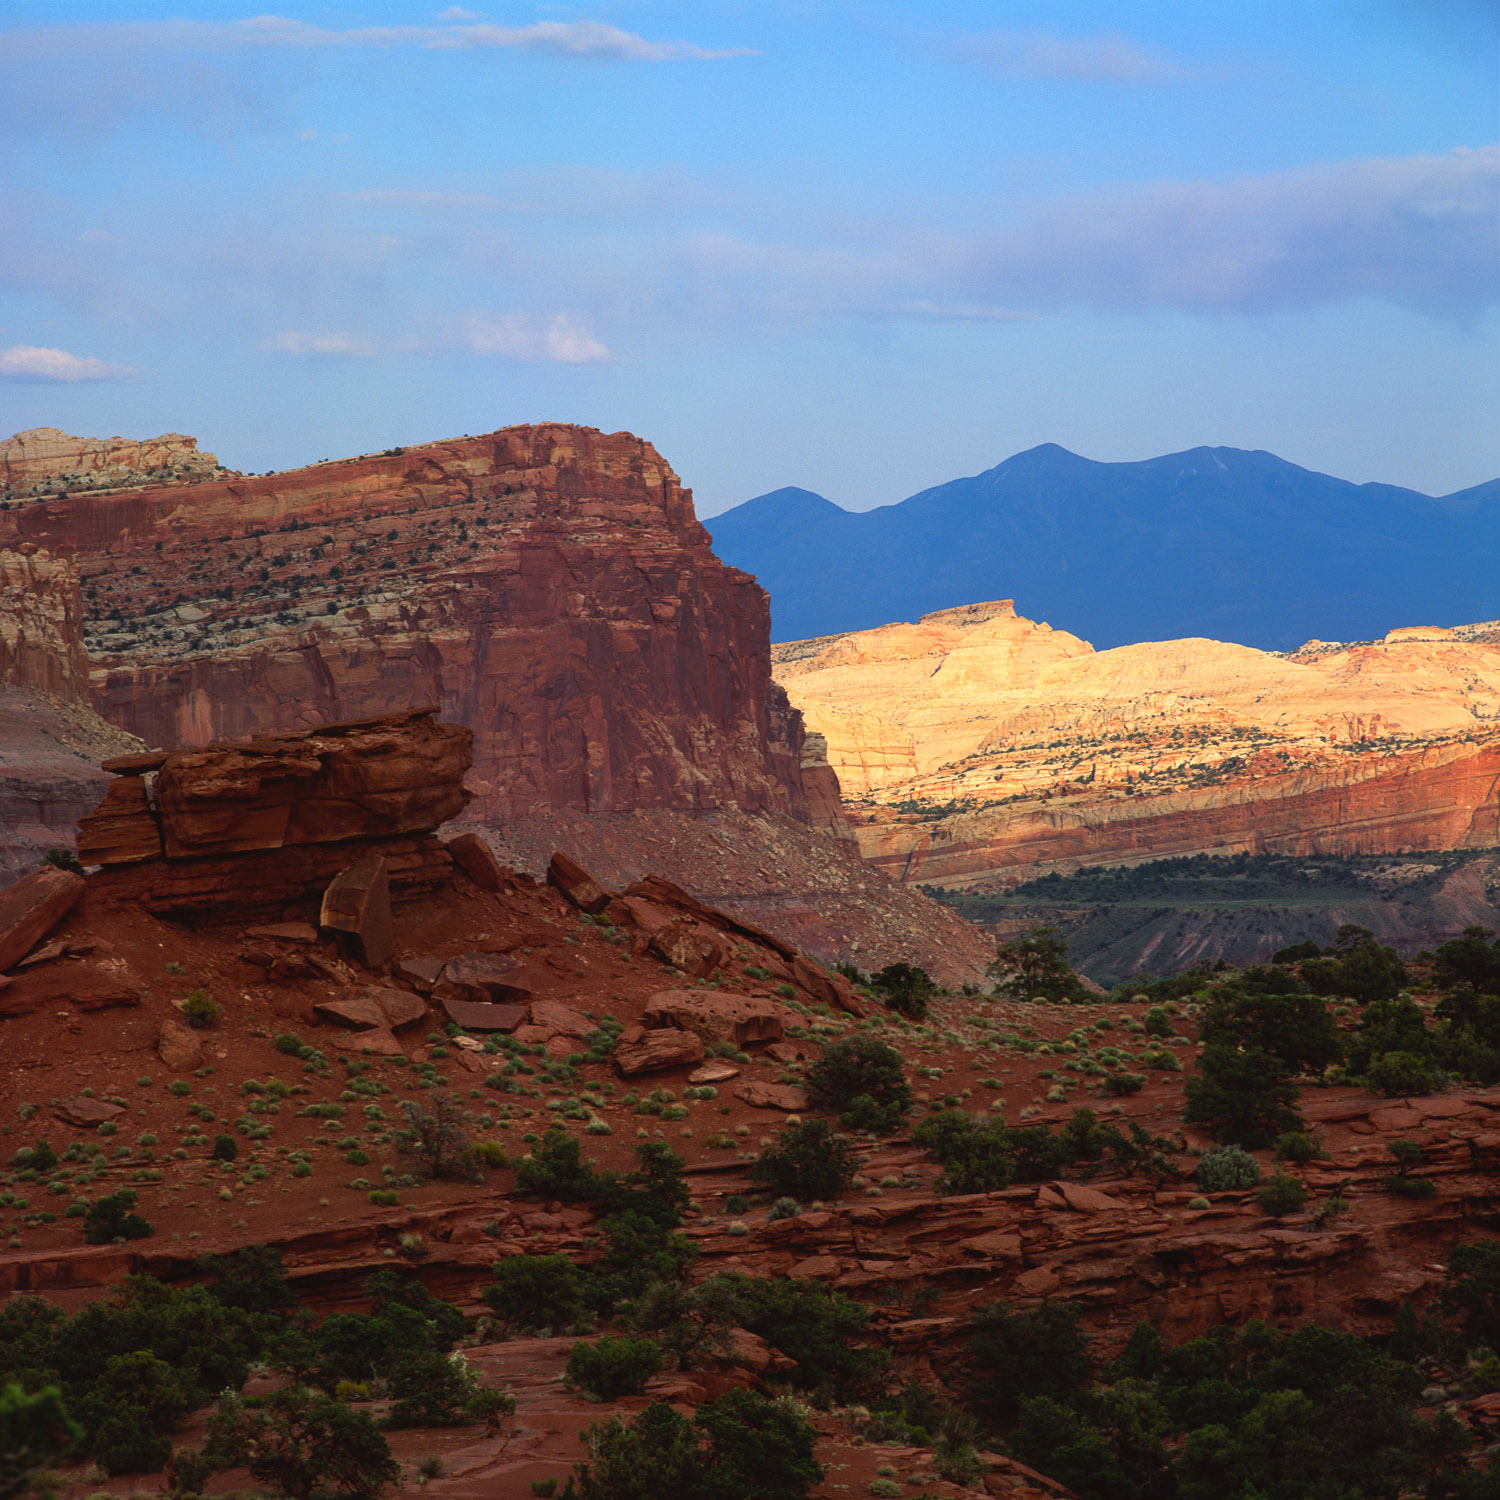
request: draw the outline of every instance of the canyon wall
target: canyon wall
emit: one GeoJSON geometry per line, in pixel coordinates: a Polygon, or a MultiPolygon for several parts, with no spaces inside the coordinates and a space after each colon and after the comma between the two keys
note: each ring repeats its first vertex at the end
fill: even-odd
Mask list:
{"type": "Polygon", "coordinates": [[[89,706],[89,678],[78,570],[70,548],[63,546],[55,553],[28,543],[0,550],[0,886],[32,870],[50,847],[72,848],[76,822],[97,803],[107,780],[98,763],[102,757],[138,748],[140,741],[101,720],[89,706]]]}
{"type": "Polygon", "coordinates": [[[1402,626],[1380,641],[1350,645],[1316,642],[1288,656],[1210,640],[1157,641],[1095,653],[1089,643],[1018,615],[1009,600],[928,615],[918,622],[775,647],[777,673],[814,732],[824,735],[865,857],[893,878],[952,886],[1001,887],[1049,871],[1205,852],[1372,853],[1500,845],[1500,650],[1485,632],[1402,626]]]}
{"type": "Polygon", "coordinates": [[[174,748],[428,705],[475,730],[474,817],[500,821],[538,808],[780,811],[807,822],[801,719],[771,680],[767,597],[751,577],[719,563],[676,475],[649,444],[628,434],[541,424],[262,476],[39,497],[0,512],[0,543],[75,547],[84,583],[94,702],[106,718],[157,747],[174,748]]]}

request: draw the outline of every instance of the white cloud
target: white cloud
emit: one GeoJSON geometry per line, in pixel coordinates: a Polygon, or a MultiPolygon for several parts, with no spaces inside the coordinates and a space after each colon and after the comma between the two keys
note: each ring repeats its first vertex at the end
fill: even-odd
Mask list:
{"type": "Polygon", "coordinates": [[[66,383],[96,382],[129,379],[135,372],[129,367],[111,364],[95,358],[74,355],[62,350],[16,344],[0,351],[0,378],[27,381],[66,383]]]}
{"type": "Polygon", "coordinates": [[[1087,36],[1067,37],[1044,31],[995,31],[942,38],[932,44],[939,53],[1008,77],[1128,84],[1148,84],[1179,81],[1195,76],[1194,70],[1181,63],[1164,50],[1143,44],[1112,30],[1087,36]]]}
{"type": "Polygon", "coordinates": [[[285,330],[263,341],[261,348],[299,355],[325,355],[370,356],[377,352],[375,346],[370,340],[341,333],[322,333],[316,334],[295,330],[285,330]]]}
{"type": "Polygon", "coordinates": [[[557,313],[545,319],[522,313],[496,314],[473,312],[460,322],[460,338],[473,352],[483,355],[496,355],[526,362],[545,361],[576,364],[610,362],[613,356],[582,319],[567,313],[557,313]]]}

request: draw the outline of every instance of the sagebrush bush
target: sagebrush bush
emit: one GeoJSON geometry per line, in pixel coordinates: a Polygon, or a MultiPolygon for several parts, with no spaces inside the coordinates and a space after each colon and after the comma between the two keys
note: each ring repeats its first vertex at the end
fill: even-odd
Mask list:
{"type": "Polygon", "coordinates": [[[1243,1190],[1254,1187],[1259,1183],[1261,1174],[1259,1165],[1251,1154],[1238,1145],[1231,1145],[1206,1152],[1199,1162],[1196,1177],[1200,1186],[1209,1192],[1243,1190]]]}

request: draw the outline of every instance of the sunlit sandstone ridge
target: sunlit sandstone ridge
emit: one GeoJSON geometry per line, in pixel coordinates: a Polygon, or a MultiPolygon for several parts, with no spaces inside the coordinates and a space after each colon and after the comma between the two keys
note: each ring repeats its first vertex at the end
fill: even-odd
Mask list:
{"type": "Polygon", "coordinates": [[[232,472],[223,468],[213,454],[198,451],[195,438],[173,432],[147,440],[79,438],[51,426],[24,431],[0,442],[0,498],[7,499],[83,489],[93,490],[150,484],[191,482],[226,476],[232,472]]]}
{"type": "Polygon", "coordinates": [[[264,475],[14,499],[0,513],[0,546],[74,547],[83,582],[94,703],[106,718],[158,747],[172,748],[431,704],[475,729],[474,815],[501,819],[543,806],[614,812],[641,808],[773,810],[807,818],[801,723],[770,676],[767,597],[750,576],[717,562],[678,477],[649,444],[630,435],[548,423],[264,475]]]}
{"type": "Polygon", "coordinates": [[[1202,639],[1137,644],[1100,653],[1075,637],[1017,615],[1010,600],[939,612],[917,622],[774,647],[777,675],[813,730],[827,737],[829,760],[858,818],[861,850],[876,865],[905,879],[960,885],[1006,883],[1042,871],[1206,851],[1371,852],[1500,844],[1500,646],[1485,629],[1398,628],[1382,641],[1348,645],[1318,642],[1288,656],[1202,639]]]}

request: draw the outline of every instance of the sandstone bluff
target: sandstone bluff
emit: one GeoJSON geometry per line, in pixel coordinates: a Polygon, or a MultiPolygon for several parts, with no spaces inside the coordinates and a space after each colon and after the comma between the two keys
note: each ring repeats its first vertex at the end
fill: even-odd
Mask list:
{"type": "Polygon", "coordinates": [[[84,588],[95,704],[108,720],[166,749],[432,703],[475,728],[475,816],[500,819],[545,806],[602,812],[642,808],[779,810],[806,819],[801,724],[769,677],[767,597],[750,576],[719,563],[676,475],[647,442],[559,424],[516,428],[271,475],[39,496],[0,512],[0,544],[75,548],[84,588]]]}
{"type": "Polygon", "coordinates": [[[1203,639],[1145,643],[1099,652],[1073,635],[1019,616],[1009,600],[939,611],[914,623],[775,646],[777,677],[828,745],[828,757],[855,815],[865,858],[898,878],[956,886],[1013,882],[1024,875],[1197,852],[1365,853],[1500,845],[1500,646],[1490,628],[1396,628],[1383,640],[1347,645],[1317,642],[1288,655],[1203,639]]]}

